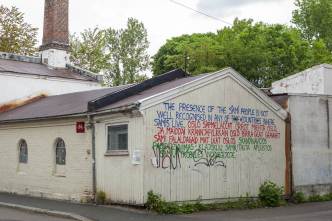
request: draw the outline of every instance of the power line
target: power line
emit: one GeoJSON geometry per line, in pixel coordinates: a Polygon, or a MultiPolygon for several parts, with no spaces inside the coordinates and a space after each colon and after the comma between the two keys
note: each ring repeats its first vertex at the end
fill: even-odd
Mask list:
{"type": "Polygon", "coordinates": [[[194,11],[195,12],[203,15],[212,19],[217,20],[224,23],[228,25],[231,25],[232,27],[232,24],[215,16],[207,14],[208,13],[203,12],[188,6],[182,3],[178,2],[174,0],[168,0],[171,2],[178,5],[190,10],[194,11]]]}

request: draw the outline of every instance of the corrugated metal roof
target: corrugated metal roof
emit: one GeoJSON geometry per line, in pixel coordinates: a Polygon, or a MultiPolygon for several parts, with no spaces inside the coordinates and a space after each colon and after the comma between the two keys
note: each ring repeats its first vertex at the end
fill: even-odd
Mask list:
{"type": "Polygon", "coordinates": [[[67,68],[61,69],[52,69],[50,68],[46,65],[36,63],[19,61],[3,59],[0,59],[0,72],[5,72],[17,74],[24,74],[42,76],[54,77],[71,79],[96,82],[98,81],[94,78],[77,73],[71,69],[67,68]]]}
{"type": "MultiPolygon", "coordinates": [[[[125,92],[134,85],[125,85],[116,87],[73,93],[47,97],[35,102],[4,113],[0,113],[0,122],[9,121],[24,120],[42,118],[66,116],[70,115],[86,113],[88,112],[88,102],[107,96],[111,96],[117,92],[121,91],[125,92]]],[[[95,111],[102,111],[125,106],[133,104],[140,100],[166,91],[197,79],[203,76],[200,76],[179,78],[172,81],[162,83],[148,89],[142,91],[132,96],[127,97],[116,102],[98,109],[95,111]]]]}

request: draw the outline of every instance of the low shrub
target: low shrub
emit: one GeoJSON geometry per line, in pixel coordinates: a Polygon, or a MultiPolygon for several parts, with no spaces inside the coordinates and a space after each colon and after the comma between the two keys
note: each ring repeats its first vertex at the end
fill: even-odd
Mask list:
{"type": "Polygon", "coordinates": [[[259,191],[259,198],[261,202],[264,206],[271,207],[276,207],[281,205],[283,201],[282,199],[283,189],[283,188],[278,186],[274,183],[270,181],[266,181],[260,186],[259,191]]]}
{"type": "Polygon", "coordinates": [[[303,192],[295,192],[292,197],[292,200],[295,201],[293,202],[298,204],[306,202],[307,200],[303,192]]]}
{"type": "Polygon", "coordinates": [[[102,205],[106,203],[106,193],[103,191],[98,191],[96,197],[96,203],[102,205]]]}

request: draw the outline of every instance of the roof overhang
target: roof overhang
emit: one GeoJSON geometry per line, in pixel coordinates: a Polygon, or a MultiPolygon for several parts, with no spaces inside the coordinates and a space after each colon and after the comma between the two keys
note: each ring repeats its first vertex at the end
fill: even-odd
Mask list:
{"type": "Polygon", "coordinates": [[[282,108],[282,107],[269,97],[263,92],[247,80],[240,74],[231,68],[226,68],[220,71],[202,76],[202,77],[182,85],[152,96],[139,100],[138,103],[140,103],[140,110],[142,111],[146,109],[176,97],[183,94],[193,91],[227,77],[230,77],[234,80],[251,94],[279,117],[283,120],[286,120],[288,116],[288,112],[282,108]]]}

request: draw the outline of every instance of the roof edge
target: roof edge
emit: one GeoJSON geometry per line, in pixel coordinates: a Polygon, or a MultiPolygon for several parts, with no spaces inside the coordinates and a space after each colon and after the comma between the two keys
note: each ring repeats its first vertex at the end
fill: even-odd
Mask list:
{"type": "Polygon", "coordinates": [[[229,67],[216,72],[206,75],[182,85],[160,93],[138,101],[141,105],[139,110],[143,110],[179,95],[206,85],[217,80],[222,79],[228,76],[232,76],[234,80],[236,80],[241,85],[245,87],[256,97],[265,105],[269,107],[274,113],[282,119],[285,120],[287,119],[288,115],[287,111],[285,110],[278,104],[272,99],[266,95],[266,94],[256,87],[235,70],[229,67]]]}
{"type": "Polygon", "coordinates": [[[171,71],[156,77],[151,78],[147,80],[124,89],[111,94],[109,94],[95,100],[88,102],[88,110],[89,112],[93,112],[100,108],[101,108],[119,101],[153,87],[176,79],[183,78],[188,76],[188,74],[181,69],[178,69],[171,71]]]}

